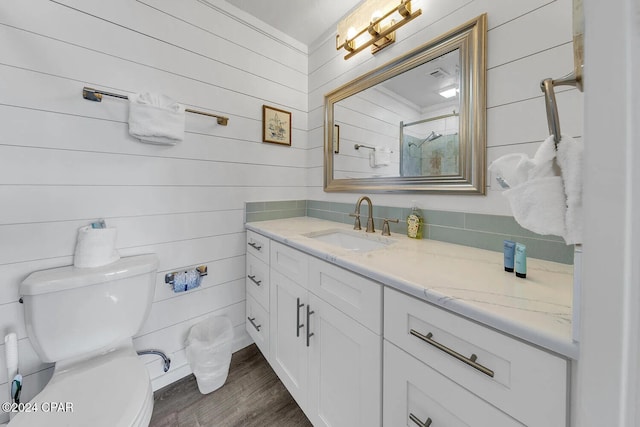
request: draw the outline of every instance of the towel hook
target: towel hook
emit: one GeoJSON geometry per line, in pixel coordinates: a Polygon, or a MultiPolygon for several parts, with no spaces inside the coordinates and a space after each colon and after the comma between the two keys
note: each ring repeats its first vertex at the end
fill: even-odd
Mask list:
{"type": "Polygon", "coordinates": [[[554,86],[560,86],[567,85],[581,88],[581,83],[580,79],[577,79],[575,73],[573,72],[559,79],[555,79],[547,78],[541,81],[540,86],[542,91],[545,95],[545,101],[549,131],[550,134],[554,135],[554,140],[556,147],[561,137],[561,133],[559,117],[557,103],[555,95],[554,86]]]}

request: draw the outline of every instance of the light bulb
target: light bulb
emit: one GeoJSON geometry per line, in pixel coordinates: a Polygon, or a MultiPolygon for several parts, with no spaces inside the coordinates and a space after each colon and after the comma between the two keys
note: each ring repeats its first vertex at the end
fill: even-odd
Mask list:
{"type": "Polygon", "coordinates": [[[354,27],[350,27],[347,32],[347,40],[352,40],[355,36],[357,33],[356,29],[354,27]]]}

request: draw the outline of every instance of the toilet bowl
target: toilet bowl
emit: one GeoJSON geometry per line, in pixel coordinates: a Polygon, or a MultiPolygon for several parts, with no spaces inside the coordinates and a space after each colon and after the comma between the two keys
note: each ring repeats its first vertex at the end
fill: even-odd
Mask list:
{"type": "Polygon", "coordinates": [[[55,427],[59,426],[128,427],[148,426],[153,408],[153,392],[147,370],[133,347],[132,338],[147,317],[153,297],[157,262],[155,255],[142,255],[125,258],[104,267],[83,269],[70,266],[33,273],[21,284],[20,290],[24,303],[27,332],[35,351],[44,362],[55,362],[54,374],[43,390],[23,406],[25,411],[17,414],[9,423],[10,427],[55,427]]]}

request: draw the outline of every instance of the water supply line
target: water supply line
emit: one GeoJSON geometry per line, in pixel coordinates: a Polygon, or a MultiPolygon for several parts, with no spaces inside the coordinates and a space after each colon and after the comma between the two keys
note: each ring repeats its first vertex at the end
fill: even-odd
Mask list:
{"type": "Polygon", "coordinates": [[[167,357],[165,353],[159,350],[155,350],[151,349],[152,350],[146,350],[138,351],[137,353],[139,356],[144,355],[156,355],[161,356],[164,362],[164,373],[168,372],[171,363],[171,359],[167,357]]]}

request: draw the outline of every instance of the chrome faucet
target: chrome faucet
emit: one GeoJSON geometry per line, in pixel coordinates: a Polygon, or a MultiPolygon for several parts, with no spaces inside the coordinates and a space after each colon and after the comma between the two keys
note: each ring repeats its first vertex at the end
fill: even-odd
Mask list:
{"type": "Polygon", "coordinates": [[[356,203],[355,213],[349,214],[350,216],[355,217],[354,230],[361,230],[360,215],[360,208],[362,201],[367,201],[368,205],[368,218],[367,223],[366,232],[371,233],[375,232],[373,218],[373,207],[372,202],[370,198],[366,196],[361,196],[356,203]]]}

